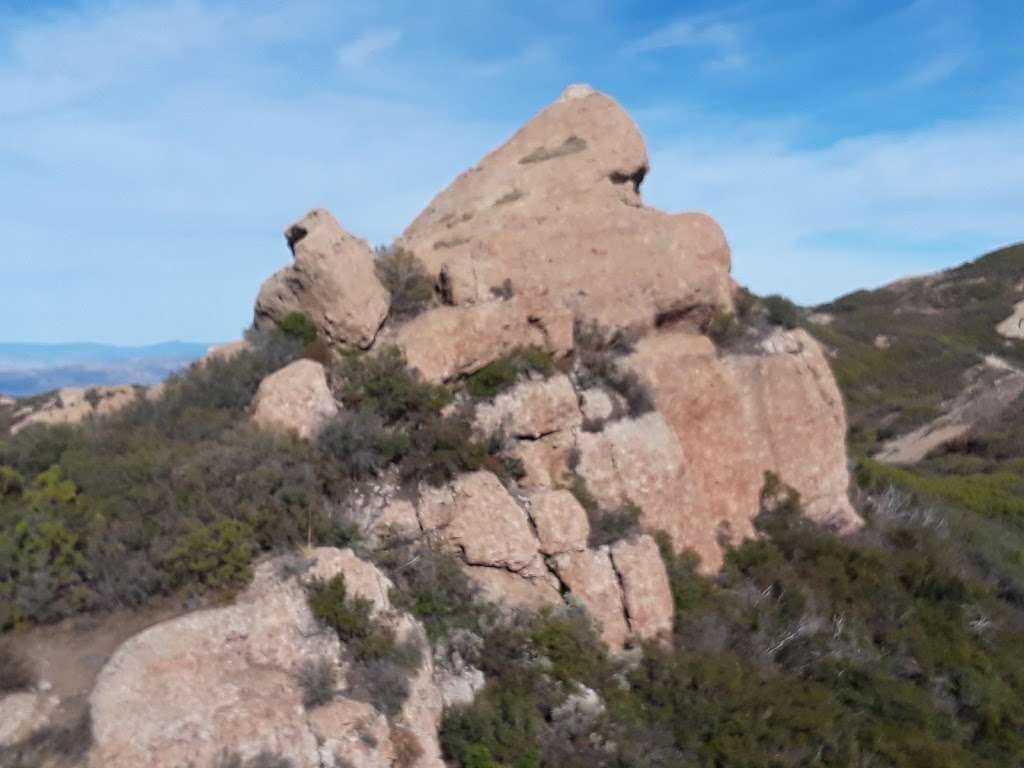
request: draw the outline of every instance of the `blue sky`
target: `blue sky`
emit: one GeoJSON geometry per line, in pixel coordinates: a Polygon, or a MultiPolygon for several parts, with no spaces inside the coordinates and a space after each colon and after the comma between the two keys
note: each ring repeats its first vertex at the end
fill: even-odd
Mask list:
{"type": "Polygon", "coordinates": [[[328,206],[347,228],[377,244],[392,240],[438,190],[575,82],[587,82],[617,97],[647,136],[653,169],[643,189],[647,203],[667,210],[706,210],[722,223],[733,247],[735,276],[760,293],[782,292],[808,304],[902,276],[946,267],[1024,237],[1024,19],[1019,0],[662,2],[462,0],[358,3],[341,0],[126,0],[79,2],[0,0],[0,339],[39,342],[88,340],[129,345],[167,339],[222,340],[239,336],[261,281],[290,260],[281,230],[311,207],[328,206]]]}

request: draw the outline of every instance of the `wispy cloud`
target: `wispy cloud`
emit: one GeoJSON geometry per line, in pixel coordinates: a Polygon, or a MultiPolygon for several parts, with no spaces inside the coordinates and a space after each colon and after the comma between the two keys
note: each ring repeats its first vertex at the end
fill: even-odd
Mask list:
{"type": "Polygon", "coordinates": [[[679,19],[627,44],[621,51],[629,57],[672,49],[685,48],[694,49],[707,55],[706,64],[710,69],[722,70],[742,68],[747,63],[748,55],[744,49],[742,35],[736,24],[705,17],[698,17],[690,19],[679,19]]]}
{"type": "Polygon", "coordinates": [[[1024,114],[996,119],[941,124],[933,128],[872,134],[806,149],[793,142],[787,127],[774,134],[762,124],[755,135],[714,122],[654,147],[651,173],[646,192],[651,203],[675,209],[706,210],[721,221],[733,246],[737,277],[760,288],[792,294],[801,301],[818,302],[863,285],[935,268],[936,263],[952,263],[1021,238],[1019,201],[1024,198],[1024,158],[1018,148],[1024,131],[1024,114]]]}
{"type": "Polygon", "coordinates": [[[400,30],[392,28],[368,31],[357,38],[339,46],[336,52],[336,58],[339,65],[346,70],[361,70],[381,54],[396,47],[401,42],[402,34],[400,30]]]}

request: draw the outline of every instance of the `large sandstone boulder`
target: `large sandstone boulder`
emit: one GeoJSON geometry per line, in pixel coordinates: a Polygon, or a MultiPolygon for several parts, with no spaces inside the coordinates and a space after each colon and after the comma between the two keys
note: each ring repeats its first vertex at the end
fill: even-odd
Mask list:
{"type": "Polygon", "coordinates": [[[346,232],[329,212],[318,208],[287,229],[285,236],[294,256],[294,264],[272,275],[262,286],[255,306],[255,323],[257,327],[272,328],[293,312],[303,312],[317,327],[329,343],[355,345],[366,349],[371,345],[388,312],[389,294],[375,273],[373,253],[366,242],[346,232]]]}
{"type": "Polygon", "coordinates": [[[443,277],[450,301],[457,306],[487,302],[499,287],[510,283],[517,296],[542,297],[611,326],[652,326],[659,315],[700,306],[731,307],[730,253],[721,230],[713,220],[701,214],[671,215],[643,207],[638,188],[649,166],[644,139],[631,119],[613,99],[583,86],[575,86],[439,195],[403,234],[400,243],[424,261],[432,273],[443,277]]]}
{"type": "Polygon", "coordinates": [[[300,359],[268,376],[261,382],[253,402],[253,421],[262,427],[295,432],[302,439],[313,439],[318,435],[324,424],[338,414],[338,407],[328,384],[324,366],[316,361],[300,359]]]}
{"type": "MultiPolygon", "coordinates": [[[[90,699],[94,741],[89,763],[96,768],[211,766],[222,753],[236,753],[246,759],[266,750],[287,757],[296,768],[317,768],[330,762],[335,750],[358,768],[390,765],[396,728],[413,735],[422,751],[419,768],[442,765],[436,739],[442,701],[431,681],[432,665],[428,657],[413,682],[409,699],[390,730],[382,715],[370,705],[339,698],[322,709],[305,710],[295,670],[303,660],[339,660],[340,646],[337,636],[319,625],[309,611],[305,590],[298,578],[285,575],[277,562],[267,562],[257,568],[252,585],[230,606],[185,615],[153,626],[123,644],[101,671],[90,699]]],[[[316,563],[304,578],[328,578],[343,572],[349,593],[370,600],[378,614],[387,616],[389,581],[377,569],[346,550],[318,549],[309,553],[316,563]]],[[[396,625],[401,636],[419,627],[409,617],[400,616],[396,625]]]]}

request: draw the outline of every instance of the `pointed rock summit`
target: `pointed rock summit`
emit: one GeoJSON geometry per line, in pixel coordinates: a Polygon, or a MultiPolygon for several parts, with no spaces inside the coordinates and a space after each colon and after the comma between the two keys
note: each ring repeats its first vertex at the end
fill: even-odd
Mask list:
{"type": "Polygon", "coordinates": [[[613,98],[576,84],[507,141],[439,194],[402,235],[399,244],[415,253],[442,280],[446,301],[458,307],[488,302],[508,284],[518,297],[543,296],[605,325],[652,327],[663,314],[712,307],[731,308],[730,252],[722,231],[712,219],[701,214],[670,215],[643,206],[639,188],[650,166],[644,141],[637,126],[613,98]]]}

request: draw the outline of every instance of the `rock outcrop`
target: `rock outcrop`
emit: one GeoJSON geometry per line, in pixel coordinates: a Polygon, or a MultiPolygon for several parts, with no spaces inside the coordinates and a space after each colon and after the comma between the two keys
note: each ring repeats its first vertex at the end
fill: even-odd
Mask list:
{"type": "MultiPolygon", "coordinates": [[[[766,472],[797,489],[811,517],[847,528],[859,523],[847,497],[846,424],[842,400],[820,347],[805,332],[746,328],[741,343],[717,345],[704,331],[712,320],[729,319],[735,292],[728,245],[718,224],[702,213],[670,215],[644,207],[639,190],[649,163],[642,135],[613,98],[575,85],[506,142],[442,191],[404,232],[398,243],[421,260],[441,300],[414,317],[384,325],[374,343],[397,345],[428,382],[455,382],[525,345],[547,350],[558,369],[546,377],[532,374],[490,401],[474,404],[477,435],[504,440],[503,455],[524,472],[507,490],[489,473],[470,474],[413,502],[380,505],[373,516],[411,529],[414,506],[416,525],[458,551],[471,575],[490,597],[512,604],[538,605],[573,595],[597,614],[612,645],[660,634],[672,623],[663,585],[657,574],[626,577],[615,569],[615,552],[588,548],[589,516],[563,489],[584,489],[604,511],[639,507],[644,531],[668,533],[674,547],[695,549],[706,572],[721,565],[721,542],[751,536],[766,472]],[[584,372],[589,329],[634,340],[607,354],[602,375],[584,372]],[[657,616],[644,615],[648,603],[658,604],[657,616]]],[[[319,211],[299,227],[292,272],[272,278],[257,305],[258,320],[301,308],[334,344],[370,344],[383,315],[373,312],[361,338],[326,328],[328,314],[341,318],[346,299],[339,275],[321,277],[299,264],[312,255],[332,250],[358,251],[364,273],[368,251],[356,248],[328,214],[319,211]],[[278,310],[266,297],[280,282],[292,287],[278,310]],[[325,313],[327,295],[339,305],[325,313]]],[[[643,554],[660,564],[653,541],[643,540],[643,554]]],[[[626,573],[641,558],[621,553],[626,573]]]]}
{"type": "MultiPolygon", "coordinates": [[[[220,754],[235,753],[246,759],[265,751],[287,756],[296,768],[315,768],[333,764],[334,753],[358,767],[392,765],[395,730],[414,736],[422,753],[416,766],[442,766],[435,736],[441,713],[441,697],[431,681],[432,665],[427,655],[403,710],[391,723],[371,705],[340,695],[321,708],[305,710],[296,671],[303,661],[330,660],[345,677],[337,635],[319,625],[309,611],[305,591],[298,577],[284,575],[278,563],[268,562],[257,568],[253,582],[234,604],[221,608],[196,612],[154,626],[125,642],[102,670],[90,698],[94,742],[89,765],[106,768],[149,766],[213,765],[220,754]]],[[[358,559],[348,550],[318,549],[309,553],[314,563],[302,579],[325,578],[344,573],[349,594],[371,600],[377,615],[390,616],[389,581],[374,566],[358,559]]],[[[392,620],[400,633],[423,632],[409,617],[400,614],[392,620]]]]}
{"type": "Polygon", "coordinates": [[[135,401],[138,389],[130,385],[84,388],[62,388],[39,405],[27,405],[14,413],[14,422],[11,427],[11,433],[15,434],[33,424],[53,425],[68,424],[78,424],[93,416],[105,416],[115,413],[135,401]]]}
{"type": "Polygon", "coordinates": [[[260,426],[295,432],[302,439],[314,439],[325,423],[338,413],[338,407],[328,384],[323,364],[307,359],[301,359],[270,375],[261,382],[253,403],[253,421],[260,426]]]}
{"type": "Polygon", "coordinates": [[[273,327],[293,312],[303,312],[318,328],[328,342],[366,348],[371,345],[388,312],[389,294],[375,273],[373,255],[367,243],[346,232],[329,212],[317,208],[287,229],[285,235],[294,257],[294,264],[272,275],[261,287],[255,309],[255,322],[258,327],[273,327]]]}

